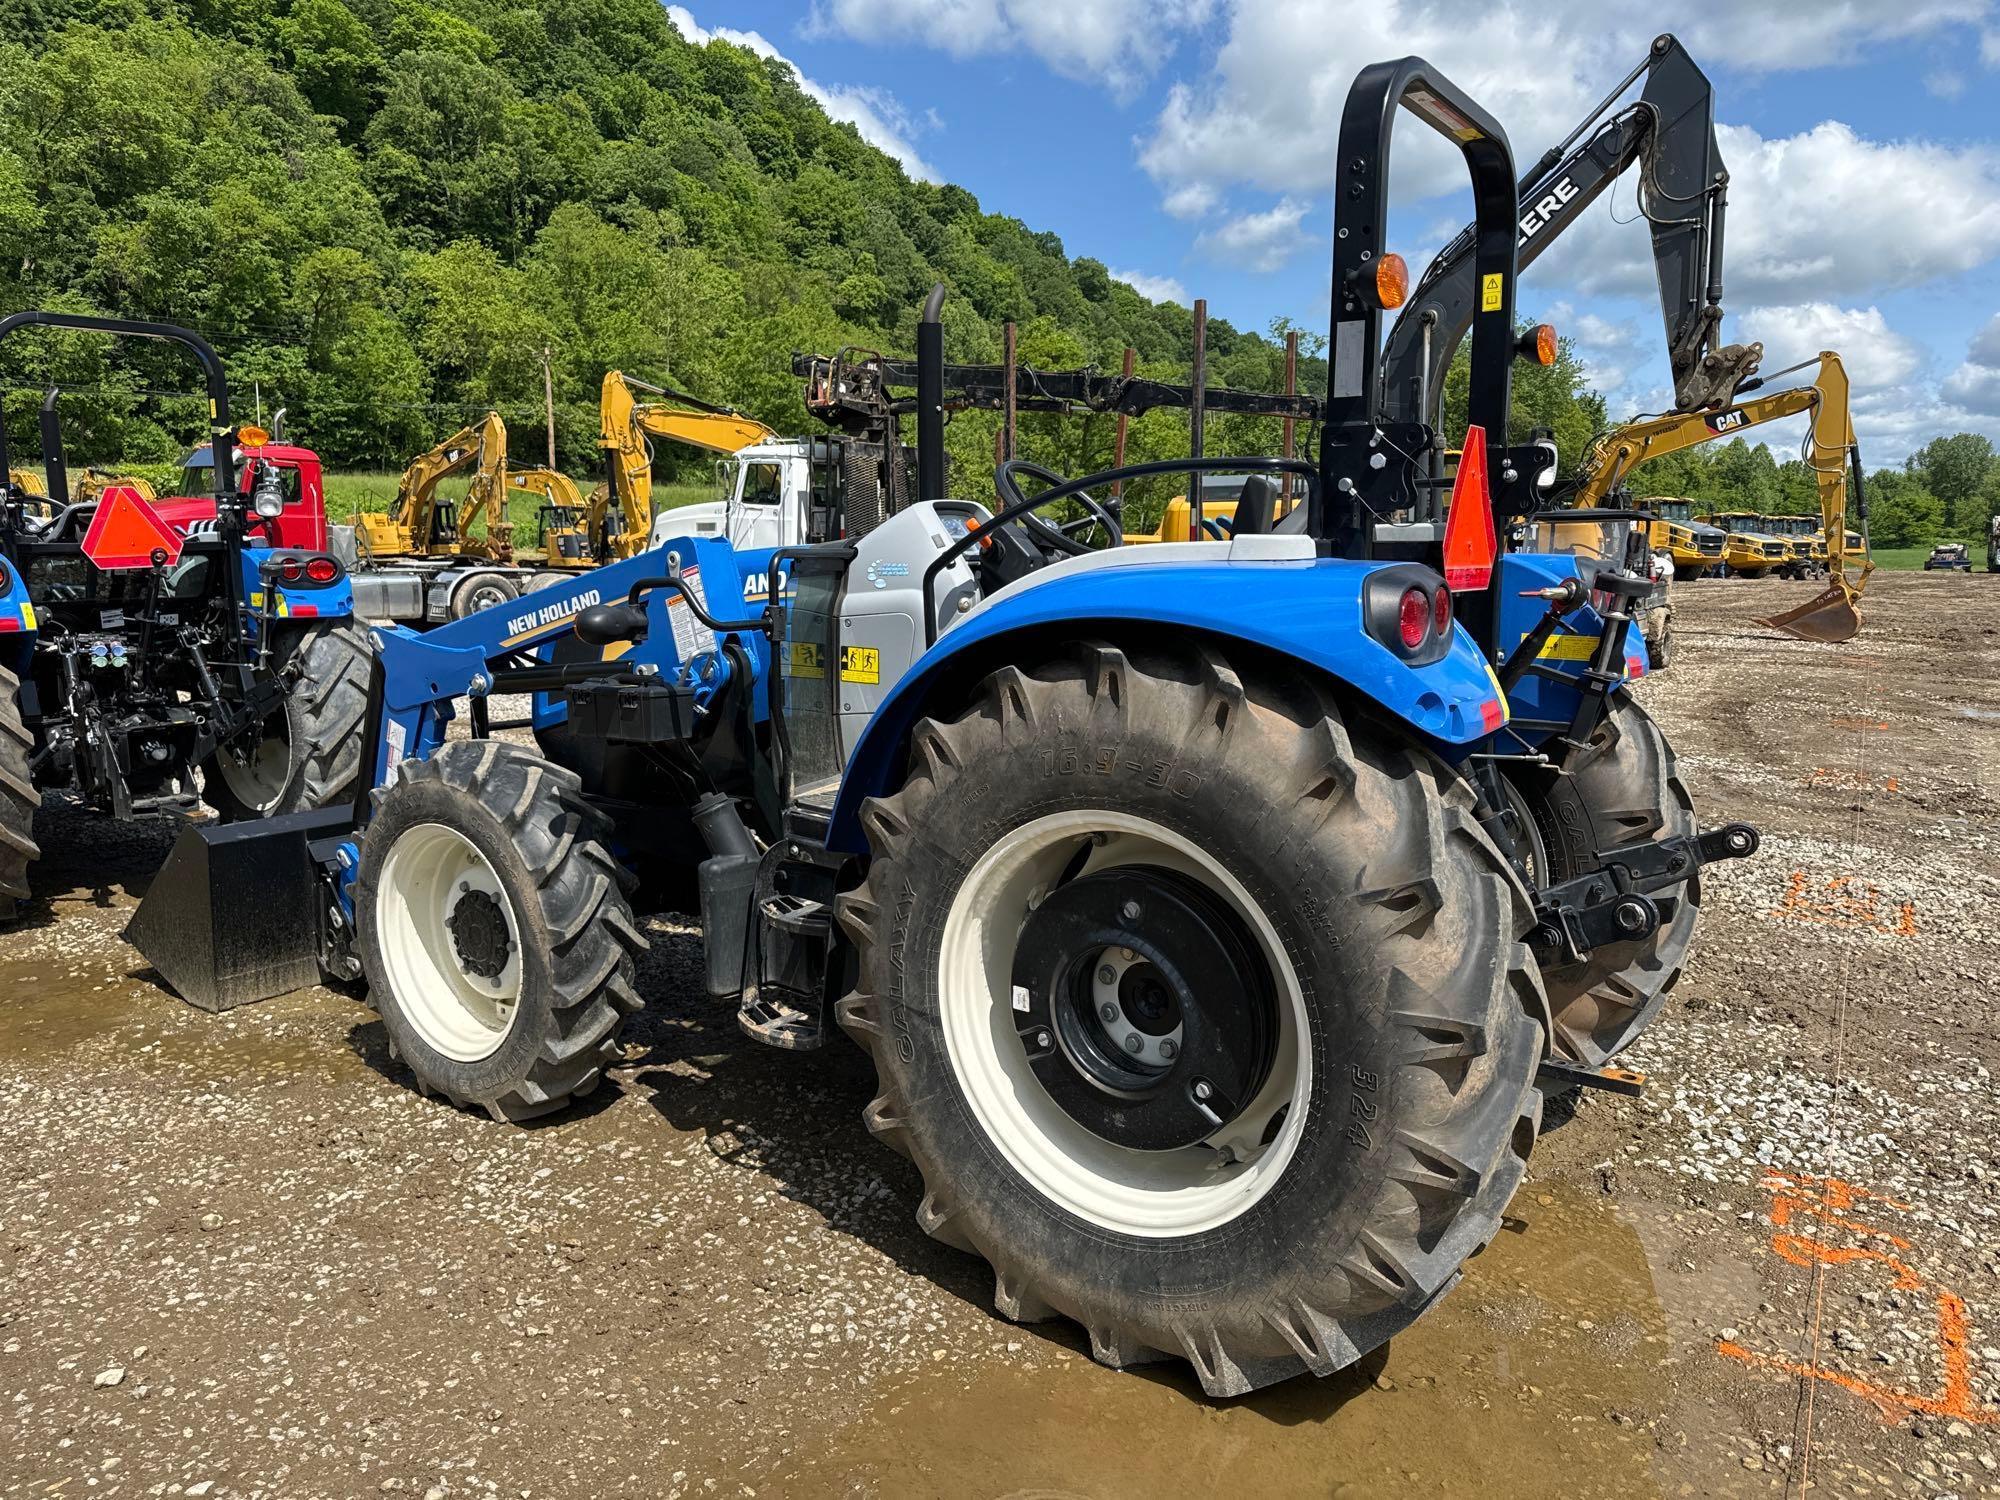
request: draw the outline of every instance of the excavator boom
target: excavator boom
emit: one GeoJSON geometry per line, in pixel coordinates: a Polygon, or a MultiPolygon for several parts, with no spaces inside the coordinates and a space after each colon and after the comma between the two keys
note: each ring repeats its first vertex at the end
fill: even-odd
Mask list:
{"type": "Polygon", "coordinates": [[[600,443],[606,462],[606,481],[592,493],[587,506],[586,529],[594,550],[607,561],[631,557],[648,546],[652,517],[651,492],[652,449],[649,438],[663,438],[727,456],[778,435],[773,429],[745,415],[677,391],[647,384],[613,369],[604,376],[600,404],[600,443]],[[634,390],[663,398],[641,403],[634,390]]]}
{"type": "MultiPolygon", "coordinates": [[[[1714,135],[1712,87],[1674,36],[1664,34],[1654,40],[1648,55],[1564,141],[1552,148],[1520,179],[1517,260],[1522,273],[1628,169],[1641,165],[1638,199],[1651,233],[1677,411],[1726,407],[1762,357],[1761,344],[1720,346],[1723,246],[1728,176],[1714,135]],[[1638,101],[1607,117],[1607,113],[1629,86],[1643,75],[1646,80],[1638,101]]],[[[1469,225],[1434,258],[1390,331],[1381,359],[1383,417],[1392,422],[1436,424],[1447,369],[1473,318],[1482,291],[1476,269],[1477,235],[1469,225]]]]}
{"type": "Polygon", "coordinates": [[[1848,378],[1837,352],[1821,351],[1813,383],[1740,400],[1717,410],[1669,414],[1635,421],[1599,439],[1586,456],[1569,503],[1582,508],[1603,507],[1639,466],[1650,460],[1793,415],[1810,412],[1812,427],[1803,453],[1815,476],[1825,540],[1829,586],[1821,595],[1797,609],[1754,621],[1806,639],[1836,644],[1852,638],[1861,625],[1857,604],[1874,564],[1867,551],[1865,502],[1861,463],[1851,421],[1848,378]],[[1851,470],[1863,539],[1858,576],[1848,576],[1846,538],[1847,484],[1851,470]]]}

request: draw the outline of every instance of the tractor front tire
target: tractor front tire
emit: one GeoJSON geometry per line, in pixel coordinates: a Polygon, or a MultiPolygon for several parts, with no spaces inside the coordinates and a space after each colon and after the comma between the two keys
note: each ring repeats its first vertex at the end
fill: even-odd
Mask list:
{"type": "Polygon", "coordinates": [[[624,873],[604,846],[610,822],[582,798],[577,777],[522,746],[485,740],[449,742],[427,760],[401,762],[363,838],[355,899],[360,950],[371,999],[389,1034],[392,1052],[411,1068],[421,1090],[514,1122],[548,1114],[593,1091],[617,1055],[617,1033],[642,1004],[634,987],[636,957],[646,946],[626,900],[624,873]]]}
{"type": "Polygon", "coordinates": [[[28,869],[40,852],[34,837],[34,821],[42,796],[33,784],[29,760],[35,738],[23,721],[19,698],[20,680],[16,673],[0,667],[0,919],[14,916],[16,903],[30,897],[28,869]]]}
{"type": "Polygon", "coordinates": [[[1351,1363],[1418,1318],[1496,1231],[1537,1133],[1543,1000],[1524,934],[1532,923],[1526,891],[1473,818],[1470,793],[1446,767],[1383,729],[1348,721],[1330,694],[1290,669],[1234,661],[1213,647],[1143,653],[1094,644],[1072,656],[995,672],[963,711],[917,724],[901,789],[863,805],[872,864],[839,913],[858,948],[858,987],[836,1007],[841,1025],[874,1055],[880,1089],[865,1124],[918,1165],[926,1189],[916,1217],[925,1231],[992,1264],[998,1311],[1020,1322],[1065,1315],[1087,1330],[1095,1358],[1114,1367],[1185,1357],[1210,1395],[1234,1395],[1306,1371],[1323,1376],[1351,1363]]]}
{"type": "Polygon", "coordinates": [[[287,628],[273,648],[274,669],[287,686],[284,706],[266,721],[263,738],[246,760],[238,761],[225,748],[215,752],[202,767],[203,796],[227,822],[331,806],[355,797],[361,772],[362,725],[367,708],[374,651],[372,632],[358,620],[344,619],[287,628]]]}
{"type": "MultiPolygon", "coordinates": [[[[1657,724],[1629,695],[1623,693],[1587,745],[1556,774],[1524,769],[1508,773],[1526,824],[1529,860],[1540,883],[1559,884],[1600,868],[1598,854],[1629,845],[1697,832],[1692,800],[1678,772],[1675,755],[1657,724]]],[[[1698,918],[1700,885],[1698,873],[1670,891],[1673,909],[1652,935],[1641,942],[1609,944],[1594,949],[1582,963],[1543,969],[1553,1026],[1552,1049],[1559,1058],[1599,1068],[1622,1052],[1655,1017],[1684,969],[1698,918]]]]}

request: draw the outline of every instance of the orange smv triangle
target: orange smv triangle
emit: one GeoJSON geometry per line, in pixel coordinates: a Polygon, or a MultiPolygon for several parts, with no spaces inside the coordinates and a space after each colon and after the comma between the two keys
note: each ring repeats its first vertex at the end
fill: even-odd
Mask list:
{"type": "Polygon", "coordinates": [[[1485,432],[1479,424],[1468,426],[1457,467],[1443,545],[1443,569],[1447,588],[1454,592],[1485,590],[1490,584],[1497,544],[1488,480],[1485,432]]]}
{"type": "Polygon", "coordinates": [[[82,551],[98,569],[108,571],[146,568],[153,565],[155,551],[164,552],[167,563],[179,559],[183,540],[131,486],[114,485],[104,492],[82,542],[82,551]]]}

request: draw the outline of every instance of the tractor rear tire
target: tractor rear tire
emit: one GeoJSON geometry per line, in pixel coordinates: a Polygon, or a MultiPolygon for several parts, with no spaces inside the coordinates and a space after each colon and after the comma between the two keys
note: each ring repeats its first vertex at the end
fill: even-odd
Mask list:
{"type": "Polygon", "coordinates": [[[34,819],[42,798],[32,781],[29,760],[35,738],[23,721],[19,697],[20,679],[14,672],[0,667],[0,919],[14,916],[16,903],[30,897],[29,868],[40,852],[34,837],[34,819]]]}
{"type": "Polygon", "coordinates": [[[604,846],[610,822],[582,798],[577,777],[524,747],[485,739],[447,743],[428,760],[401,762],[363,838],[355,899],[362,966],[395,1055],[413,1070],[420,1090],[513,1122],[550,1113],[593,1091],[618,1055],[618,1032],[642,1003],[634,987],[636,957],[646,946],[625,897],[626,876],[604,846]]]}
{"type": "Polygon", "coordinates": [[[373,633],[358,620],[344,619],[288,627],[274,648],[274,669],[287,684],[286,705],[267,720],[265,737],[248,764],[237,764],[219,749],[202,767],[203,797],[228,822],[325,807],[355,798],[361,773],[362,726],[367,709],[374,652],[373,633]]]}
{"type": "Polygon", "coordinates": [[[1537,1133],[1543,1010],[1525,889],[1474,819],[1465,784],[1426,753],[1369,724],[1349,723],[1330,694],[1290,670],[1257,667],[1204,645],[1155,653],[1089,644],[1072,656],[993,673],[962,712],[918,723],[902,787],[863,806],[872,864],[839,913],[858,949],[858,987],[836,1006],[841,1025],[874,1056],[880,1091],[864,1114],[868,1128],[917,1164],[926,1189],[916,1218],[926,1232],[991,1263],[999,1312],[1024,1323],[1064,1315],[1087,1329],[1095,1358],[1114,1367],[1185,1357],[1210,1395],[1231,1396],[1307,1371],[1324,1376],[1356,1360],[1419,1317],[1496,1232],[1537,1133]],[[1113,1065],[1135,1071],[1137,1093],[1117,1094],[1102,1079],[1113,1065]],[[1209,981],[1168,985],[1170,1005],[1146,986],[1175,972],[1209,981]],[[1046,984],[1022,988],[1023,963],[1046,984]],[[1076,940],[1050,945],[1051,922],[1076,940]]]}
{"type": "MultiPolygon", "coordinates": [[[[1557,774],[1510,770],[1509,777],[1528,816],[1529,857],[1539,881],[1558,884],[1600,868],[1597,852],[1697,832],[1692,800],[1680,777],[1674,753],[1654,720],[1630,697],[1621,693],[1615,707],[1584,749],[1557,774]]],[[[1543,969],[1553,1026],[1552,1050],[1559,1058],[1599,1068],[1624,1051],[1658,1013],[1684,969],[1698,918],[1700,885],[1698,873],[1668,893],[1675,901],[1667,920],[1645,941],[1598,946],[1583,963],[1543,969]]]]}

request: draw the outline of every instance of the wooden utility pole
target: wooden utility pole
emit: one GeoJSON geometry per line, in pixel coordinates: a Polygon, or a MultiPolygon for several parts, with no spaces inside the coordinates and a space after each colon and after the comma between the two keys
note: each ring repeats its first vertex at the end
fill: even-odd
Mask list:
{"type": "Polygon", "coordinates": [[[1002,446],[1005,460],[1011,460],[1017,456],[1017,331],[1015,323],[1010,320],[1004,324],[1003,339],[1004,357],[1002,446]]]}
{"type": "MultiPolygon", "coordinates": [[[[1284,394],[1289,397],[1297,395],[1298,332],[1294,330],[1286,334],[1284,377],[1284,394]]],[[[1283,420],[1283,457],[1290,461],[1295,455],[1295,418],[1287,415],[1283,420]]],[[[1285,509],[1288,513],[1293,493],[1294,477],[1288,470],[1282,477],[1281,491],[1285,509]]]]}
{"type": "MultiPolygon", "coordinates": [[[[1205,298],[1197,298],[1193,306],[1193,345],[1190,447],[1190,457],[1197,459],[1203,457],[1205,416],[1205,347],[1207,306],[1205,298]]],[[[1191,509],[1190,540],[1202,539],[1202,474],[1194,470],[1188,492],[1191,509]]]]}
{"type": "Polygon", "coordinates": [[[548,467],[553,471],[556,467],[556,444],[551,365],[552,349],[546,344],[542,347],[541,356],[544,377],[546,432],[547,439],[548,467]]]}

